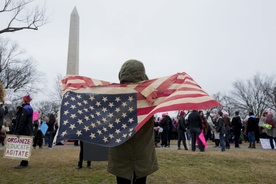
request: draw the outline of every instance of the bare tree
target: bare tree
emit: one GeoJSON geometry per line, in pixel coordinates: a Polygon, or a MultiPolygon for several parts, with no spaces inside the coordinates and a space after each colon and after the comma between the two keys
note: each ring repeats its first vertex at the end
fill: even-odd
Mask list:
{"type": "Polygon", "coordinates": [[[242,110],[246,111],[250,111],[254,112],[255,115],[260,116],[264,110],[268,108],[269,107],[268,100],[267,91],[266,93],[267,88],[271,88],[272,83],[271,82],[272,78],[266,77],[265,75],[257,74],[253,76],[253,78],[246,81],[238,81],[234,82],[233,86],[234,88],[232,92],[231,93],[231,102],[237,107],[242,110]]]}
{"type": "Polygon", "coordinates": [[[13,95],[29,94],[36,93],[43,87],[41,83],[43,74],[37,70],[37,67],[34,61],[30,58],[25,56],[24,52],[19,49],[18,45],[13,43],[7,39],[5,40],[0,38],[0,81],[5,89],[12,90],[13,95]]]}
{"type": "Polygon", "coordinates": [[[47,100],[40,101],[33,104],[34,109],[38,110],[39,111],[45,113],[43,114],[47,114],[51,113],[56,114],[59,112],[61,104],[62,96],[61,85],[62,75],[60,74],[58,74],[55,79],[55,83],[54,86],[53,91],[48,91],[50,98],[47,100]]]}
{"type": "Polygon", "coordinates": [[[267,105],[269,108],[274,110],[275,112],[276,110],[276,80],[275,82],[274,77],[269,77],[268,79],[263,85],[264,92],[267,97],[266,101],[267,105]]]}
{"type": "Polygon", "coordinates": [[[9,32],[14,32],[26,29],[33,30],[38,30],[38,28],[42,26],[47,22],[45,14],[45,11],[43,7],[36,5],[35,0],[7,0],[3,1],[4,0],[0,1],[0,11],[1,15],[2,15],[0,20],[4,20],[7,19],[7,22],[1,23],[0,25],[5,26],[1,28],[0,29],[0,34],[6,33],[9,32]]]}
{"type": "Polygon", "coordinates": [[[229,95],[221,93],[222,92],[219,92],[215,94],[214,93],[213,97],[215,100],[219,102],[222,106],[218,107],[215,108],[218,110],[223,110],[228,112],[230,114],[228,115],[233,115],[235,110],[237,109],[236,105],[233,103],[232,99],[229,95]]]}
{"type": "Polygon", "coordinates": [[[54,100],[59,104],[61,104],[62,96],[62,84],[61,86],[62,75],[60,74],[58,74],[55,79],[55,82],[53,91],[50,92],[51,95],[53,100],[54,100]]]}
{"type": "Polygon", "coordinates": [[[52,100],[43,100],[45,101],[36,102],[32,104],[33,108],[47,115],[51,113],[53,114],[57,114],[59,110],[60,106],[56,101],[52,100]]]}

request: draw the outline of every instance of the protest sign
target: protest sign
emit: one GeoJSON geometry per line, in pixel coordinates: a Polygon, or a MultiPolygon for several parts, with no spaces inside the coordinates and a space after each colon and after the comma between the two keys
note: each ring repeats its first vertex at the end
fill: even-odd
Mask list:
{"type": "Polygon", "coordinates": [[[29,160],[31,155],[32,140],[33,140],[32,136],[20,136],[18,139],[16,135],[13,135],[7,134],[5,142],[4,158],[18,159],[23,160],[29,160]]]}
{"type": "Polygon", "coordinates": [[[43,122],[40,128],[40,129],[43,134],[44,135],[45,135],[48,129],[48,125],[47,124],[43,122]]]}
{"type": "MultiPolygon", "coordinates": [[[[261,145],[263,149],[271,149],[271,147],[269,139],[260,138],[261,145]]],[[[274,148],[275,147],[275,143],[273,139],[274,148]]]]}

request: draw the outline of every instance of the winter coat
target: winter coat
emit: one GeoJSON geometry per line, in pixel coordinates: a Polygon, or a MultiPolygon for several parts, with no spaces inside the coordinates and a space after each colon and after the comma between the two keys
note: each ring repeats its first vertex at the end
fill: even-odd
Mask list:
{"type": "MultiPolygon", "coordinates": [[[[266,129],[262,129],[265,130],[263,132],[267,134],[267,135],[272,137],[276,137],[276,125],[275,127],[270,129],[270,130],[266,129]]],[[[275,117],[274,119],[273,117],[274,123],[275,125],[276,122],[275,117]]],[[[266,119],[267,119],[266,117],[265,121],[266,123],[266,119]]]]}
{"type": "MultiPolygon", "coordinates": [[[[134,136],[124,143],[118,146],[109,149],[108,168],[108,172],[120,177],[130,180],[135,172],[137,178],[144,177],[158,170],[157,158],[155,150],[154,141],[154,122],[153,117],[146,122],[134,136]]],[[[137,82],[148,79],[145,73],[144,65],[140,62],[135,60],[129,60],[123,64],[119,73],[119,78],[121,83],[133,82],[137,82]]]]}
{"type": "Polygon", "coordinates": [[[33,110],[31,106],[27,103],[22,105],[22,108],[19,109],[17,113],[15,129],[15,134],[17,135],[21,135],[32,136],[33,134],[32,118],[33,114],[33,110]]]}
{"type": "Polygon", "coordinates": [[[200,115],[197,111],[193,111],[189,114],[188,118],[188,122],[190,130],[192,128],[200,128],[202,131],[203,127],[202,122],[200,115]]]}
{"type": "Polygon", "coordinates": [[[248,118],[246,130],[247,134],[249,132],[255,132],[256,128],[256,122],[257,124],[255,116],[251,116],[248,118]]]}
{"type": "Polygon", "coordinates": [[[242,127],[241,119],[240,116],[235,116],[234,118],[233,116],[231,123],[233,131],[234,132],[240,132],[242,127]]]}
{"type": "Polygon", "coordinates": [[[177,129],[178,131],[182,131],[186,132],[185,121],[184,117],[180,116],[178,120],[177,129]]]}
{"type": "Polygon", "coordinates": [[[169,131],[170,129],[170,123],[172,126],[172,121],[170,117],[167,115],[161,120],[160,125],[163,129],[165,131],[169,131]]]}
{"type": "Polygon", "coordinates": [[[48,127],[47,132],[53,132],[54,130],[55,121],[51,120],[48,122],[47,123],[48,127]]]}
{"type": "Polygon", "coordinates": [[[154,123],[152,119],[146,123],[133,137],[123,144],[113,148],[110,148],[109,153],[108,172],[120,177],[128,179],[132,177],[134,172],[135,172],[137,179],[148,175],[156,171],[157,171],[158,167],[157,163],[157,159],[154,146],[154,133],[153,129],[154,123]]]}
{"type": "Polygon", "coordinates": [[[222,118],[220,116],[217,120],[216,132],[220,133],[221,134],[226,134],[226,129],[225,124],[222,118]]]}
{"type": "Polygon", "coordinates": [[[223,117],[223,120],[225,124],[226,130],[229,131],[231,130],[230,118],[228,117],[223,117]]]}

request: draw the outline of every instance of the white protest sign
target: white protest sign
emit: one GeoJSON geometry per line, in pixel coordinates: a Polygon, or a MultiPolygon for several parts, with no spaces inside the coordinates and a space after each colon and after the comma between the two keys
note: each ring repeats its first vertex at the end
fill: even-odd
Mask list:
{"type": "MultiPolygon", "coordinates": [[[[261,145],[263,149],[271,149],[271,147],[269,139],[266,139],[260,138],[261,145]]],[[[273,139],[274,149],[275,147],[275,143],[273,139]]]]}
{"type": "Polygon", "coordinates": [[[13,135],[7,134],[5,142],[4,157],[5,158],[17,159],[24,160],[29,160],[31,155],[32,141],[33,140],[32,136],[20,136],[18,139],[16,135],[13,135]]]}

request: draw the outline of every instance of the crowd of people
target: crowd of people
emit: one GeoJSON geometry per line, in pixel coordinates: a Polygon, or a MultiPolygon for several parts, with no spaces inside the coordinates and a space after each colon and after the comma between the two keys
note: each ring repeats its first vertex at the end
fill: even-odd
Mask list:
{"type": "MultiPolygon", "coordinates": [[[[57,122],[54,114],[50,114],[46,116],[45,114],[38,112],[34,112],[30,104],[32,98],[28,95],[22,97],[22,105],[16,107],[16,111],[11,121],[7,121],[5,117],[8,113],[8,107],[1,105],[0,107],[0,111],[1,143],[3,147],[5,143],[5,139],[7,134],[15,134],[18,138],[21,136],[33,136],[33,148],[36,149],[36,146],[43,149],[43,145],[47,145],[51,150],[53,141],[57,128],[57,122]],[[42,130],[43,124],[47,127],[42,130]],[[36,119],[33,115],[37,114],[36,119]]],[[[24,168],[28,166],[28,160],[22,160],[20,164],[14,168],[19,169],[24,168]]]]}
{"type": "Polygon", "coordinates": [[[222,152],[230,148],[230,143],[236,148],[240,148],[240,144],[243,142],[248,142],[248,148],[256,148],[256,143],[260,142],[260,138],[268,138],[272,149],[274,149],[273,139],[276,143],[276,135],[275,120],[272,109],[264,112],[261,118],[259,118],[250,111],[247,117],[243,119],[240,116],[239,111],[236,111],[233,117],[229,116],[228,112],[222,110],[217,112],[213,117],[207,110],[206,112],[193,110],[189,112],[180,111],[176,118],[170,117],[167,113],[163,113],[161,117],[155,117],[155,146],[159,148],[159,142],[161,147],[170,147],[170,140],[176,138],[178,150],[181,150],[181,141],[185,150],[188,150],[188,143],[191,143],[191,150],[194,151],[198,147],[201,152],[204,152],[206,141],[210,140],[215,143],[215,147],[220,148],[222,152]]]}
{"type": "MultiPolygon", "coordinates": [[[[200,152],[204,152],[207,147],[206,141],[211,140],[215,142],[215,146],[220,147],[222,152],[230,148],[230,143],[235,143],[235,148],[240,148],[239,144],[243,141],[249,141],[249,148],[256,148],[255,143],[262,136],[266,136],[272,145],[276,135],[275,121],[272,111],[265,112],[261,118],[257,118],[251,111],[247,120],[242,120],[237,110],[234,117],[230,118],[228,113],[224,111],[219,111],[213,116],[207,111],[205,115],[203,111],[193,110],[189,112],[180,111],[176,118],[171,118],[168,113],[163,113],[161,118],[151,117],[135,135],[121,145],[109,149],[108,166],[107,171],[116,176],[117,183],[136,183],[142,184],[146,183],[147,176],[158,170],[158,165],[156,152],[153,141],[157,147],[161,141],[161,147],[170,147],[171,138],[177,138],[178,151],[181,149],[181,141],[184,149],[194,151],[198,148],[200,152]],[[191,148],[188,148],[187,140],[191,141],[191,148]]],[[[52,146],[52,142],[55,131],[56,120],[54,115],[45,116],[41,113],[38,119],[33,119],[33,109],[30,105],[31,97],[25,95],[22,99],[22,106],[17,106],[17,113],[10,131],[18,137],[22,135],[30,136],[34,136],[34,149],[38,144],[38,148],[42,148],[43,142],[47,142],[50,149],[52,146]],[[43,131],[42,126],[47,124],[47,130],[43,131]]],[[[128,60],[122,65],[118,75],[121,84],[133,83],[148,80],[143,63],[137,60],[128,60]]],[[[22,160],[19,166],[15,167],[17,169],[26,168],[29,164],[27,160],[22,160]]],[[[81,152],[84,150],[80,150],[80,162],[83,161],[81,152]]],[[[79,163],[78,168],[83,168],[79,163]]],[[[90,167],[91,162],[86,166],[90,167]]],[[[273,144],[270,148],[274,149],[273,144]]]]}
{"type": "MultiPolygon", "coordinates": [[[[42,113],[38,112],[37,113],[39,114],[37,119],[32,119],[31,123],[32,124],[28,126],[28,129],[23,127],[25,129],[23,130],[28,130],[28,134],[29,134],[34,137],[33,138],[33,148],[36,149],[36,147],[43,148],[43,145],[49,147],[47,148],[52,148],[54,136],[55,136],[58,126],[55,115],[53,114],[46,115],[42,113]],[[45,123],[46,127],[45,132],[43,132],[41,128],[45,123]]],[[[22,106],[17,106],[15,115],[11,121],[3,120],[2,125],[0,141],[3,147],[5,140],[6,134],[16,134],[19,127],[23,125],[20,125],[20,119],[22,122],[22,106]]],[[[1,115],[0,118],[1,120],[1,115]]]]}

